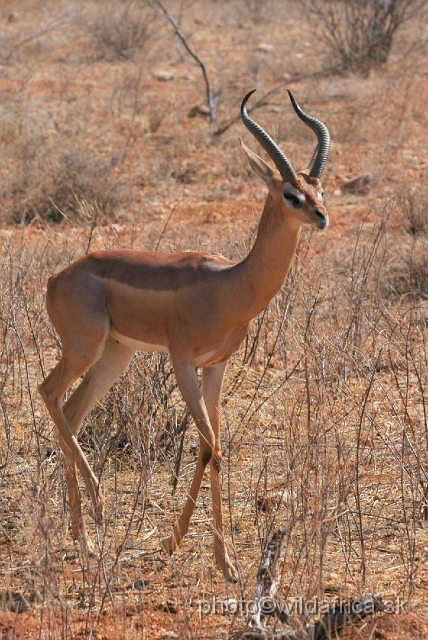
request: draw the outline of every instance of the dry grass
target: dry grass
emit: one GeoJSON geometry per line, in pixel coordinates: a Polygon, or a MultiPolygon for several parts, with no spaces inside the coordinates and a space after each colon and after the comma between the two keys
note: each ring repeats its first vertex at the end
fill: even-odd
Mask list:
{"type": "MultiPolygon", "coordinates": [[[[227,587],[212,561],[212,529],[208,476],[203,486],[191,530],[172,561],[158,552],[159,542],[181,509],[194,467],[197,441],[193,424],[186,433],[176,493],[171,491],[186,413],[167,359],[141,354],[86,422],[80,441],[101,480],[107,506],[104,526],[96,530],[85,504],[90,533],[101,555],[87,566],[71,540],[63,470],[54,428],[34,388],[58,358],[59,347],[45,311],[44,293],[48,276],[95,247],[136,247],[167,250],[205,249],[238,259],[250,248],[265,192],[249,170],[237,144],[237,135],[254,147],[239,124],[213,140],[205,117],[187,118],[190,109],[204,100],[198,69],[189,66],[164,24],[149,21],[149,39],[130,43],[125,56],[99,49],[100,2],[87,0],[68,15],[66,3],[15,1],[1,7],[0,132],[1,153],[0,306],[0,609],[0,633],[7,637],[227,638],[244,625],[245,616],[199,615],[198,600],[252,599],[258,565],[268,537],[277,528],[286,528],[279,599],[352,597],[369,592],[407,601],[410,613],[384,617],[366,625],[360,638],[426,638],[428,607],[428,537],[427,294],[426,168],[428,164],[426,54],[422,49],[404,63],[396,47],[384,68],[368,77],[312,77],[291,85],[302,104],[328,123],[334,141],[325,180],[332,226],[323,233],[305,232],[286,286],[254,325],[248,339],[228,367],[223,406],[224,496],[227,501],[227,539],[239,569],[239,585],[227,587]],[[365,197],[340,194],[342,179],[369,170],[376,180],[373,192],[365,197]],[[155,79],[161,69],[174,74],[170,83],[155,79]]],[[[307,74],[317,69],[325,53],[304,29],[296,3],[234,1],[226,4],[205,1],[188,6],[182,17],[183,29],[207,64],[219,98],[219,124],[235,115],[244,92],[255,85],[266,91],[280,83],[286,73],[307,74]]],[[[255,117],[283,143],[284,150],[298,168],[306,165],[313,149],[313,138],[297,124],[282,92],[255,117]]],[[[103,17],[103,31],[123,11],[132,10],[132,24],[139,24],[137,4],[118,3],[103,17]]],[[[408,44],[418,27],[409,21],[400,37],[408,44]]]]}

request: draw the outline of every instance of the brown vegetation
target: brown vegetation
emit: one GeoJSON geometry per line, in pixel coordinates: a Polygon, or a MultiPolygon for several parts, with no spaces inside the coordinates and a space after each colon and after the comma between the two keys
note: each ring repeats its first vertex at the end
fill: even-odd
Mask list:
{"type": "Polygon", "coordinates": [[[386,62],[368,75],[310,74],[331,66],[331,55],[296,1],[205,0],[183,6],[165,2],[210,73],[219,129],[237,115],[243,94],[257,86],[260,96],[278,86],[278,90],[254,116],[274,135],[298,169],[313,152],[314,140],[307,127],[297,125],[284,90],[288,85],[305,108],[328,124],[333,143],[324,183],[332,226],[325,231],[304,233],[290,277],[228,367],[223,406],[224,494],[229,503],[227,539],[239,570],[239,585],[226,585],[212,562],[208,477],[188,536],[172,560],[159,553],[159,542],[179,514],[195,464],[196,436],[191,423],[182,442],[187,417],[167,358],[141,354],[88,420],[80,439],[106,493],[105,527],[89,529],[100,556],[86,564],[70,537],[66,492],[56,433],[34,389],[58,357],[59,347],[45,311],[44,293],[48,276],[95,247],[136,247],[167,250],[205,249],[239,260],[250,246],[265,193],[239,149],[238,135],[259,153],[239,122],[217,137],[208,121],[202,75],[177,46],[171,28],[142,3],[82,1],[71,7],[60,0],[5,0],[0,7],[0,255],[0,610],[0,634],[8,638],[227,638],[245,625],[245,615],[225,615],[224,601],[252,599],[258,567],[267,541],[275,529],[286,529],[279,600],[353,598],[374,592],[395,603],[405,601],[408,613],[386,614],[367,623],[358,638],[423,638],[428,636],[428,462],[427,333],[428,267],[427,178],[428,78],[421,15],[402,25],[386,62]],[[366,196],[341,192],[343,181],[365,172],[372,174],[375,184],[366,196]],[[199,600],[219,603],[214,614],[200,615],[199,600]],[[174,476],[181,455],[177,488],[172,495],[174,476]]]}

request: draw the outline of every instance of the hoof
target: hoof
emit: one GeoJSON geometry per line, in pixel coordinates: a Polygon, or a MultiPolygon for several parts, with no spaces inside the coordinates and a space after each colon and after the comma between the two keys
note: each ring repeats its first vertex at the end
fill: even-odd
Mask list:
{"type": "Polygon", "coordinates": [[[225,578],[228,583],[235,584],[238,582],[238,578],[234,572],[231,572],[226,575],[225,574],[225,578]]]}
{"type": "Polygon", "coordinates": [[[92,546],[89,548],[88,549],[88,557],[94,559],[100,559],[100,557],[98,553],[94,550],[92,546]]]}
{"type": "Polygon", "coordinates": [[[228,583],[235,584],[239,581],[238,580],[235,569],[228,556],[228,554],[222,551],[214,555],[216,563],[218,564],[222,572],[225,579],[228,583]]]}
{"type": "Polygon", "coordinates": [[[235,584],[238,582],[238,578],[236,574],[235,569],[232,564],[229,562],[223,567],[221,567],[224,577],[227,582],[231,584],[235,584]]]}
{"type": "Polygon", "coordinates": [[[82,553],[84,557],[94,559],[99,559],[99,554],[95,550],[92,541],[87,538],[86,535],[80,535],[79,539],[75,540],[80,547],[82,553]]]}
{"type": "Polygon", "coordinates": [[[103,524],[103,503],[101,503],[97,505],[97,506],[93,511],[93,515],[95,522],[99,527],[103,524]]]}
{"type": "Polygon", "coordinates": [[[172,555],[174,551],[176,548],[176,542],[173,536],[169,536],[161,540],[161,545],[163,549],[168,555],[172,555]]]}
{"type": "Polygon", "coordinates": [[[97,494],[96,500],[93,498],[90,510],[91,514],[95,522],[99,526],[101,526],[103,522],[104,505],[104,501],[101,495],[97,494]]]}

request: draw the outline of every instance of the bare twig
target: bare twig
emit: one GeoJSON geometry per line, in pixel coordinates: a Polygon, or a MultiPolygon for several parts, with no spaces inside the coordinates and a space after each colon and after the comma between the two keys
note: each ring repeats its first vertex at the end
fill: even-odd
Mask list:
{"type": "Polygon", "coordinates": [[[189,425],[189,421],[190,415],[187,408],[185,410],[177,432],[177,436],[181,431],[181,435],[179,447],[176,458],[174,471],[174,475],[172,485],[172,495],[174,495],[176,490],[179,477],[182,456],[185,436],[187,429],[189,425]]]}
{"type": "Polygon", "coordinates": [[[210,122],[213,123],[216,121],[216,111],[213,98],[213,94],[206,67],[204,63],[189,45],[188,40],[181,29],[178,23],[159,0],[148,0],[149,3],[156,12],[157,14],[162,16],[171,24],[176,35],[183,45],[188,53],[191,57],[201,69],[204,78],[206,94],[206,98],[210,114],[210,122]]]}
{"type": "Polygon", "coordinates": [[[184,197],[184,195],[182,195],[181,199],[173,206],[167,218],[163,228],[159,236],[157,243],[155,247],[155,251],[157,251],[166,231],[168,225],[171,219],[171,218],[175,211],[182,202],[184,197]]]}

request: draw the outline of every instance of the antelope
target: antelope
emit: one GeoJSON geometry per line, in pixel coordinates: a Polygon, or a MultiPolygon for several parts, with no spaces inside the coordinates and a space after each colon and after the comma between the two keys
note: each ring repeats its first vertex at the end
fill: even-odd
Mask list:
{"type": "Polygon", "coordinates": [[[322,230],[329,225],[320,179],[328,157],[330,138],[327,126],[304,112],[289,91],[291,103],[298,117],[316,133],[318,145],[310,171],[297,173],[275,141],[247,114],[247,103],[252,91],[242,100],[241,121],[267,153],[276,167],[273,167],[240,142],[253,170],[266,184],[268,191],[254,244],[246,258],[237,263],[218,255],[199,252],[167,253],[132,250],[99,250],[82,257],[49,279],[47,289],[47,311],[62,343],[61,359],[38,388],[59,433],[59,442],[65,461],[65,475],[71,510],[72,535],[87,553],[93,552],[86,531],[77,479],[77,468],[82,475],[93,505],[96,522],[102,518],[103,504],[98,482],[77,440],[78,431],[85,418],[126,369],[135,351],[169,352],[178,385],[199,433],[199,452],[196,467],[184,508],[170,535],[161,541],[164,551],[171,555],[188,530],[205,469],[209,463],[214,525],[214,557],[227,581],[236,582],[236,574],[224,541],[220,474],[222,457],[220,433],[221,393],[226,364],[246,336],[252,319],[263,311],[282,286],[296,250],[302,225],[308,224],[322,230]],[[64,394],[81,375],[83,380],[64,404],[64,394]],[[196,369],[202,367],[202,384],[200,389],[196,369]]]}

